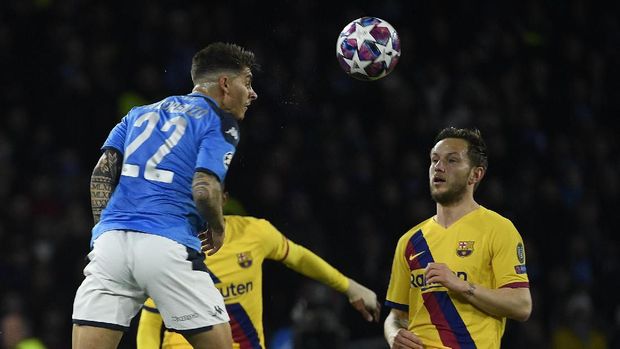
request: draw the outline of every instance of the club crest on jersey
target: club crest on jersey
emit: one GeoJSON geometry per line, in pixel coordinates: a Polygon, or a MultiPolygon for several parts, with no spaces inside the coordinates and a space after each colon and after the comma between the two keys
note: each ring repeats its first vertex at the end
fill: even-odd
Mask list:
{"type": "Polygon", "coordinates": [[[253,262],[252,256],[250,251],[246,251],[246,252],[237,253],[237,260],[239,265],[243,268],[247,268],[251,266],[253,262]]]}
{"type": "Polygon", "coordinates": [[[456,254],[460,257],[466,257],[472,254],[474,249],[474,241],[459,241],[457,245],[456,254]]]}

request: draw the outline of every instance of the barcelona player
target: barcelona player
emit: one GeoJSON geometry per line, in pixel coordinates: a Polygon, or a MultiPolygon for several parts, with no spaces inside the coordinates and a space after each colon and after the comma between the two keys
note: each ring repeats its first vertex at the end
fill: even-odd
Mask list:
{"type": "Polygon", "coordinates": [[[450,128],[441,130],[430,153],[429,179],[431,195],[436,203],[436,215],[415,226],[401,237],[396,248],[386,302],[391,310],[384,323],[384,333],[390,348],[473,348],[484,349],[499,348],[507,317],[525,322],[530,316],[532,304],[525,262],[525,253],[522,238],[510,220],[478,204],[473,197],[474,191],[484,176],[487,168],[486,145],[478,130],[450,128]]]}
{"type": "MultiPolygon", "coordinates": [[[[262,264],[265,259],[275,260],[304,275],[321,282],[347,295],[353,307],[360,312],[367,321],[379,321],[380,305],[374,292],[350,279],[308,249],[289,240],[267,220],[244,216],[225,215],[226,231],[224,245],[217,253],[205,259],[216,286],[222,293],[230,319],[234,344],[233,349],[258,349],[265,348],[262,317],[263,309],[262,284],[262,264]]],[[[162,339],[161,333],[164,329],[162,318],[155,307],[153,300],[149,299],[143,308],[140,319],[137,336],[137,349],[191,349],[189,343],[180,335],[171,331],[165,331],[162,339]]]]}
{"type": "Polygon", "coordinates": [[[233,44],[214,43],[199,51],[193,57],[191,71],[194,88],[190,95],[171,96],[153,104],[135,107],[113,128],[103,146],[103,153],[91,176],[91,202],[95,225],[92,231],[90,260],[84,271],[85,278],[76,293],[73,310],[73,349],[110,349],[118,347],[123,331],[128,329],[132,318],[137,314],[148,295],[156,301],[167,326],[183,334],[195,348],[226,348],[232,345],[231,332],[221,293],[216,289],[205,267],[199,232],[209,226],[206,250],[211,254],[216,252],[223,244],[225,224],[221,204],[221,188],[239,140],[238,121],[242,120],[248,107],[258,96],[252,87],[252,70],[256,65],[253,53],[233,44]]]}

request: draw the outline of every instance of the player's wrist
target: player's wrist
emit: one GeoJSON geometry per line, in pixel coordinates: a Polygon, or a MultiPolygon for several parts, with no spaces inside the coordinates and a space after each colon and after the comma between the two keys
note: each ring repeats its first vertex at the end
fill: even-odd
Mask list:
{"type": "Polygon", "coordinates": [[[350,292],[353,280],[347,277],[345,277],[346,279],[346,288],[344,292],[348,294],[350,292]]]}
{"type": "Polygon", "coordinates": [[[345,292],[346,295],[349,299],[349,301],[353,301],[358,299],[361,298],[359,294],[359,284],[352,279],[351,278],[347,278],[348,282],[348,284],[347,288],[345,292]]]}
{"type": "Polygon", "coordinates": [[[389,348],[391,348],[393,347],[396,335],[394,334],[389,334],[391,335],[386,335],[385,337],[388,344],[389,348]]]}
{"type": "Polygon", "coordinates": [[[384,336],[389,347],[392,348],[394,344],[395,339],[398,333],[401,329],[402,328],[398,328],[394,327],[395,328],[386,328],[384,332],[384,336]]]}
{"type": "Polygon", "coordinates": [[[474,297],[476,293],[476,285],[470,282],[466,282],[466,287],[463,292],[463,294],[469,298],[474,297]]]}

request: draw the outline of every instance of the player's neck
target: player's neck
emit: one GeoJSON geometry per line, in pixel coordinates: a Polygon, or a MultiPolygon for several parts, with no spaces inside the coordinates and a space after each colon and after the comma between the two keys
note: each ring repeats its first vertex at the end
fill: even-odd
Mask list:
{"type": "Polygon", "coordinates": [[[217,103],[218,107],[220,107],[221,109],[222,103],[222,95],[215,92],[210,88],[207,87],[210,85],[195,85],[192,91],[193,93],[197,93],[210,97],[217,103]]]}
{"type": "Polygon", "coordinates": [[[445,228],[447,228],[464,216],[480,207],[480,205],[472,198],[466,198],[459,202],[448,206],[445,206],[438,203],[437,206],[437,213],[434,218],[436,222],[445,228]]]}

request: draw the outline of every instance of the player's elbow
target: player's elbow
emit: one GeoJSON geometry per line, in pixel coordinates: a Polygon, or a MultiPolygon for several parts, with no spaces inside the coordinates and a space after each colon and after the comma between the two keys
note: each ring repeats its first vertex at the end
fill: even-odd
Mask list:
{"type": "Polygon", "coordinates": [[[517,307],[515,312],[511,318],[517,321],[523,322],[527,321],[530,317],[532,312],[532,303],[531,298],[527,297],[529,298],[523,300],[522,304],[521,304],[517,307]]]}
{"type": "Polygon", "coordinates": [[[523,322],[527,321],[530,317],[531,313],[531,309],[528,311],[521,311],[516,314],[514,314],[512,318],[517,321],[522,322],[523,322]]]}
{"type": "Polygon", "coordinates": [[[193,179],[192,186],[192,195],[195,202],[197,206],[201,206],[210,203],[214,201],[216,202],[221,201],[222,193],[221,186],[219,180],[213,175],[208,173],[200,172],[196,172],[193,179]]]}
{"type": "Polygon", "coordinates": [[[209,192],[205,190],[192,190],[192,195],[194,202],[197,206],[202,206],[208,204],[210,201],[211,196],[209,192]]]}
{"type": "Polygon", "coordinates": [[[530,318],[532,311],[532,304],[531,299],[530,301],[527,305],[522,313],[521,317],[518,320],[523,322],[528,320],[530,318]]]}
{"type": "Polygon", "coordinates": [[[500,312],[506,317],[514,320],[523,322],[528,320],[532,311],[532,297],[529,288],[505,288],[501,291],[503,295],[504,310],[500,312]]]}

